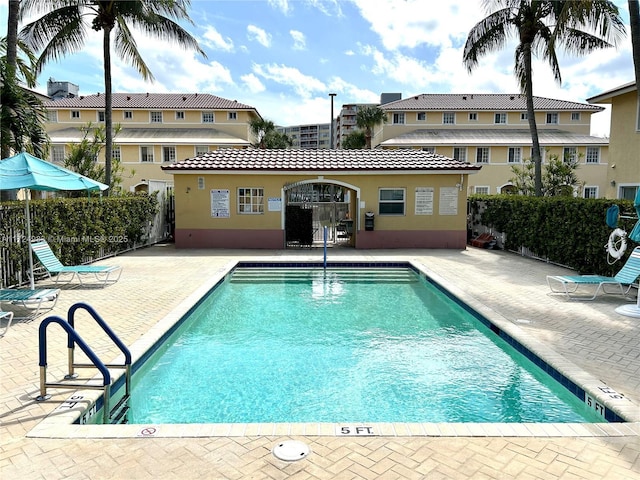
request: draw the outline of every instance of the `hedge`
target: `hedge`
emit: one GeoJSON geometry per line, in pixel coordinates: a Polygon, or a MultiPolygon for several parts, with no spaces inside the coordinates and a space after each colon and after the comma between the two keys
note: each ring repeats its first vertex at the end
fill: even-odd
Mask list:
{"type": "MultiPolygon", "coordinates": [[[[623,217],[637,217],[631,200],[591,199],[564,197],[538,197],[507,195],[476,195],[469,197],[470,211],[474,223],[478,223],[497,232],[505,234],[505,249],[519,251],[523,247],[552,262],[572,268],[581,274],[597,274],[611,276],[617,272],[635,244],[629,240],[627,250],[621,262],[611,264],[606,251],[606,245],[613,229],[606,224],[607,210],[614,204],[618,206],[623,217]]],[[[636,222],[636,218],[619,218],[618,226],[629,233],[636,222]]]]}
{"type": "MultiPolygon", "coordinates": [[[[78,264],[90,262],[96,259],[125,251],[145,243],[147,233],[157,211],[158,202],[155,194],[137,194],[120,197],[90,198],[60,198],[30,201],[31,239],[46,239],[63,264],[78,264]]],[[[3,286],[16,284],[18,279],[18,271],[22,270],[22,277],[27,272],[28,260],[28,241],[26,231],[25,205],[23,201],[0,202],[0,246],[2,250],[3,268],[3,286]]]]}

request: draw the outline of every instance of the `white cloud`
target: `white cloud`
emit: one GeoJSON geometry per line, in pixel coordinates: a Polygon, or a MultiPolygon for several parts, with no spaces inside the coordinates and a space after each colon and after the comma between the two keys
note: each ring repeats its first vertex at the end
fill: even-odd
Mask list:
{"type": "Polygon", "coordinates": [[[305,36],[302,32],[295,30],[290,30],[290,34],[293,39],[294,43],[293,48],[295,50],[305,50],[306,48],[306,41],[305,36]]]}
{"type": "Polygon", "coordinates": [[[290,11],[289,4],[288,0],[268,0],[268,4],[273,7],[281,11],[283,12],[281,13],[288,14],[290,11]]]}
{"type": "Polygon", "coordinates": [[[311,76],[303,74],[296,68],[283,65],[269,64],[263,65],[253,64],[253,72],[260,77],[274,82],[283,85],[293,88],[294,92],[301,97],[308,98],[315,92],[323,92],[328,90],[323,82],[311,76]]]}
{"type": "Polygon", "coordinates": [[[207,25],[207,26],[203,35],[204,41],[202,42],[204,46],[206,46],[215,50],[220,50],[224,51],[229,52],[233,51],[234,47],[233,42],[230,38],[223,38],[221,34],[211,25],[207,25]]]}
{"type": "Polygon", "coordinates": [[[271,38],[272,38],[270,34],[264,30],[254,25],[249,25],[247,28],[247,35],[250,40],[254,40],[256,41],[265,47],[270,47],[271,43],[271,38]]]}
{"type": "Polygon", "coordinates": [[[252,73],[244,75],[240,77],[244,85],[248,88],[251,93],[258,93],[263,92],[267,89],[264,85],[256,75],[252,73]]]}
{"type": "Polygon", "coordinates": [[[426,7],[424,0],[406,0],[401,2],[396,0],[353,0],[363,17],[371,24],[371,30],[378,34],[383,45],[388,50],[395,50],[403,47],[414,48],[421,45],[447,47],[464,41],[470,29],[481,19],[485,16],[480,7],[480,2],[470,2],[466,0],[450,0],[437,2],[431,1],[426,7]]]}

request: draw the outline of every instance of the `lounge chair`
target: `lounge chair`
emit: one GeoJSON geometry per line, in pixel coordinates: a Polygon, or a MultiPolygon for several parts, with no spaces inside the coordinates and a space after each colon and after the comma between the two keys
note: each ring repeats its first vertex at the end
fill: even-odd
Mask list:
{"type": "MultiPolygon", "coordinates": [[[[0,307],[4,304],[20,308],[19,310],[11,311],[12,315],[6,328],[3,334],[7,331],[13,319],[32,319],[38,316],[41,311],[47,311],[54,308],[59,297],[60,289],[37,289],[33,290],[27,289],[0,289],[0,307]]],[[[2,310],[2,314],[7,313],[2,310]]]]}
{"type": "Polygon", "coordinates": [[[640,246],[635,248],[626,262],[619,272],[613,277],[594,275],[566,276],[547,276],[547,281],[552,293],[564,293],[569,299],[590,300],[595,299],[600,292],[607,294],[620,294],[626,297],[634,284],[640,276],[640,246]],[[587,285],[596,287],[593,297],[588,297],[581,295],[574,295],[580,286],[587,285]],[[614,287],[614,291],[607,291],[607,286],[614,287]],[[554,284],[559,284],[561,288],[554,289],[554,284]]]}
{"type": "Polygon", "coordinates": [[[10,327],[12,322],[14,313],[10,312],[0,311],[0,321],[1,321],[6,318],[7,324],[2,332],[1,334],[0,332],[0,337],[2,337],[6,334],[10,327]]]}
{"type": "Polygon", "coordinates": [[[32,250],[50,278],[55,277],[56,285],[64,275],[69,274],[71,275],[67,283],[70,283],[76,276],[82,286],[83,284],[83,275],[94,275],[97,281],[104,286],[110,283],[114,283],[118,281],[123,269],[119,266],[99,266],[85,265],[67,266],[63,265],[53,252],[46,241],[39,241],[31,244],[32,250]],[[114,278],[110,275],[117,273],[117,277],[114,278]]]}

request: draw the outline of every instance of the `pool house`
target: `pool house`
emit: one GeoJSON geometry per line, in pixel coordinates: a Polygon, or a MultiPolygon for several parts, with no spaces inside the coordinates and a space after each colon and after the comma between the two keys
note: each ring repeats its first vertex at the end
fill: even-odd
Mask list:
{"type": "Polygon", "coordinates": [[[467,213],[466,208],[468,176],[479,171],[481,166],[420,150],[315,150],[293,149],[274,150],[229,148],[217,150],[161,167],[164,171],[174,175],[175,195],[175,243],[177,248],[254,248],[275,249],[309,247],[315,245],[345,246],[359,249],[422,248],[464,249],[467,241],[467,213]]]}

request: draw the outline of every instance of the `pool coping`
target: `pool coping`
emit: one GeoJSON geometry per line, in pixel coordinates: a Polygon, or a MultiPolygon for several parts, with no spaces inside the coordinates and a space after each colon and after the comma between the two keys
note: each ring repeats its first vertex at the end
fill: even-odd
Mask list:
{"type": "MultiPolygon", "coordinates": [[[[555,371],[569,379],[585,391],[593,402],[592,407],[613,413],[624,421],[608,422],[603,417],[603,423],[355,423],[342,422],[338,423],[178,424],[131,424],[119,425],[85,424],[95,413],[95,405],[101,401],[102,392],[94,390],[79,390],[64,398],[57,395],[49,402],[58,404],[55,409],[26,434],[31,438],[165,438],[275,436],[281,435],[356,436],[531,437],[615,437],[640,435],[640,408],[542,343],[529,337],[517,325],[483,303],[446,281],[423,264],[412,260],[395,261],[371,261],[329,262],[326,267],[375,267],[404,266],[414,269],[457,301],[465,304],[499,329],[499,335],[514,339],[555,371]]],[[[276,261],[261,262],[233,260],[217,270],[199,287],[130,347],[134,364],[149,355],[149,350],[160,340],[170,335],[184,316],[196,307],[209,292],[223,282],[232,271],[240,265],[292,267],[300,266],[322,268],[323,262],[312,261],[306,262],[276,261]]],[[[115,378],[114,384],[123,382],[120,376],[115,378]]],[[[120,355],[112,363],[123,362],[120,355]]],[[[91,381],[100,379],[97,374],[91,381]]]]}

